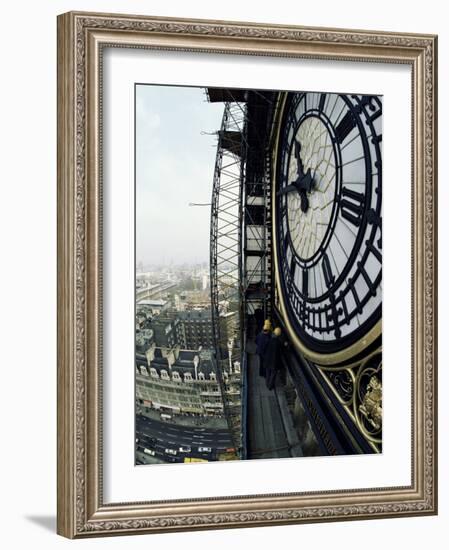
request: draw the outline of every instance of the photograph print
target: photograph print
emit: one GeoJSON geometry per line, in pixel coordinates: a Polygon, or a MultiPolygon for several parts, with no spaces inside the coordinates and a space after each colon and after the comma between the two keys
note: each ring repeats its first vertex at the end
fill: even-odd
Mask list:
{"type": "Polygon", "coordinates": [[[382,96],[315,91],[282,91],[135,84],[135,464],[200,463],[216,461],[374,454],[382,452],[382,96]]]}

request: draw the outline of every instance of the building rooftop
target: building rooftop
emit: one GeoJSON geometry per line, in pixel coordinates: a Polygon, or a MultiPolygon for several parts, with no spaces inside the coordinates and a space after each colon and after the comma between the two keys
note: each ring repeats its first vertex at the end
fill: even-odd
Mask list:
{"type": "Polygon", "coordinates": [[[193,350],[180,350],[179,353],[177,361],[193,361],[195,356],[198,356],[198,352],[193,350]]]}
{"type": "Polygon", "coordinates": [[[166,305],[168,302],[167,300],[159,299],[145,299],[140,301],[139,300],[138,306],[153,306],[153,307],[166,305]]]}
{"type": "MultiPolygon", "coordinates": [[[[185,376],[188,372],[191,378],[195,380],[195,367],[194,358],[198,357],[199,360],[198,365],[196,370],[198,375],[203,374],[206,380],[210,379],[210,375],[215,372],[214,365],[212,361],[208,359],[199,359],[199,352],[195,350],[179,350],[178,357],[172,365],[170,370],[168,358],[163,356],[162,348],[156,348],[154,352],[154,359],[150,362],[150,367],[155,369],[160,376],[163,369],[168,373],[173,372],[177,372],[183,380],[185,376]]],[[[139,367],[143,366],[147,367],[148,365],[146,356],[142,354],[136,353],[136,365],[139,367]]]]}
{"type": "Polygon", "coordinates": [[[205,308],[201,309],[196,309],[185,311],[180,311],[178,314],[179,318],[183,320],[191,320],[209,318],[211,317],[211,309],[209,308],[205,308]]]}

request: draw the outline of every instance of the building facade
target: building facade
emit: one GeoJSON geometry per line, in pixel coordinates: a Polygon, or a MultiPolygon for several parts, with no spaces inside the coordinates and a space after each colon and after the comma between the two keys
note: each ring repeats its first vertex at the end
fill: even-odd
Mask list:
{"type": "Polygon", "coordinates": [[[222,416],[223,412],[223,404],[221,393],[213,363],[209,360],[202,359],[198,353],[188,350],[173,351],[168,353],[157,347],[149,357],[137,356],[136,365],[136,394],[139,405],[150,409],[177,414],[193,414],[207,416],[213,415],[222,416]]]}
{"type": "Polygon", "coordinates": [[[161,314],[151,320],[151,327],[154,333],[154,341],[158,347],[171,348],[177,347],[181,348],[196,349],[186,345],[186,341],[183,323],[181,321],[177,316],[161,314]]]}
{"type": "Polygon", "coordinates": [[[210,349],[214,346],[212,329],[211,308],[204,308],[178,312],[178,318],[183,324],[185,336],[185,348],[193,350],[198,350],[200,347],[210,349]]]}

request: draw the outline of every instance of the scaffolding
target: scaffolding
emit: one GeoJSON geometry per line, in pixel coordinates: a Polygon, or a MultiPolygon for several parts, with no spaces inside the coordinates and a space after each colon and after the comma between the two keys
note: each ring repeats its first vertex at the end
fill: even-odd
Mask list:
{"type": "Polygon", "coordinates": [[[257,178],[258,181],[246,181],[244,197],[244,273],[243,280],[245,317],[255,315],[258,308],[263,313],[263,318],[271,318],[271,158],[267,153],[266,157],[263,174],[257,178]]]}
{"type": "MultiPolygon", "coordinates": [[[[264,317],[271,317],[271,179],[270,132],[276,101],[276,93],[251,90],[207,89],[208,99],[212,102],[224,102],[224,111],[221,128],[218,133],[217,153],[212,193],[210,254],[212,319],[218,378],[222,391],[225,413],[236,449],[242,449],[242,396],[240,390],[240,402],[234,398],[237,382],[232,366],[236,361],[244,368],[243,358],[246,346],[247,319],[259,310],[264,317]],[[233,329],[232,344],[222,329],[222,315],[229,311],[234,312],[236,320],[233,329]]],[[[242,375],[238,381],[241,390],[242,375]]]]}
{"type": "MultiPolygon", "coordinates": [[[[278,94],[275,92],[254,90],[248,93],[248,115],[245,140],[247,144],[246,159],[246,173],[243,198],[244,219],[243,232],[243,271],[242,275],[244,319],[246,324],[249,318],[256,321],[256,327],[260,330],[261,320],[272,317],[273,288],[272,283],[272,231],[271,208],[272,178],[272,156],[273,123],[278,105],[278,94]]],[[[249,333],[246,325],[243,332],[245,336],[249,333]]]]}
{"type": "Polygon", "coordinates": [[[226,101],[221,128],[218,133],[217,152],[213,183],[211,207],[210,264],[212,324],[217,370],[217,376],[221,389],[225,414],[235,449],[239,454],[241,447],[241,398],[238,378],[234,365],[242,362],[241,321],[241,266],[242,190],[244,178],[244,145],[243,140],[246,111],[245,103],[226,101]],[[223,319],[234,312],[232,330],[224,330],[223,319]]]}

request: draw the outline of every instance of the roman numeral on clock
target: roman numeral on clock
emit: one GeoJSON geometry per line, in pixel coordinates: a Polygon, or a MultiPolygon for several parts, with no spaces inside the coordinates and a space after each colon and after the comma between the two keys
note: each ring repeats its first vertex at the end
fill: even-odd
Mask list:
{"type": "Polygon", "coordinates": [[[340,291],[339,295],[339,299],[341,303],[341,305],[343,309],[344,319],[346,320],[346,324],[350,324],[350,320],[346,302],[345,297],[345,293],[342,291],[340,291]]]}
{"type": "Polygon", "coordinates": [[[335,280],[335,278],[332,272],[332,271],[329,259],[326,253],[323,254],[322,268],[325,281],[327,287],[330,288],[333,284],[335,280]]]}
{"type": "Polygon", "coordinates": [[[380,251],[371,241],[367,240],[365,243],[367,248],[374,256],[379,262],[380,263],[382,263],[382,255],[380,251]]]}
{"type": "Polygon", "coordinates": [[[302,302],[302,300],[299,306],[299,316],[302,321],[305,322],[306,318],[306,307],[305,302],[302,302]]]}
{"type": "Polygon", "coordinates": [[[331,293],[330,297],[331,305],[331,318],[333,322],[334,326],[334,330],[336,338],[340,338],[341,334],[341,331],[339,326],[338,317],[338,313],[335,302],[335,298],[333,294],[331,293]]]}
{"type": "Polygon", "coordinates": [[[287,203],[285,199],[285,197],[281,197],[280,203],[279,206],[279,213],[281,223],[282,221],[285,217],[287,212],[287,203]]]}
{"type": "Polygon", "coordinates": [[[354,281],[351,279],[348,280],[348,285],[349,289],[352,293],[356,306],[356,310],[359,314],[363,313],[363,309],[361,303],[361,302],[354,284],[354,281]]]}
{"type": "Polygon", "coordinates": [[[294,282],[296,267],[296,261],[294,257],[293,257],[291,261],[290,268],[290,273],[292,281],[294,282]]]}
{"type": "MultiPolygon", "coordinates": [[[[293,128],[295,128],[297,124],[298,120],[295,112],[291,112],[288,122],[289,125],[293,126],[293,128]]],[[[286,128],[288,128],[288,125],[286,125],[286,128]]]]}
{"type": "Polygon", "coordinates": [[[356,119],[352,112],[348,110],[343,118],[335,129],[335,133],[337,142],[341,144],[355,127],[356,125],[356,119]]]}
{"type": "Polygon", "coordinates": [[[324,108],[324,106],[326,98],[326,94],[324,93],[323,92],[320,96],[319,105],[319,111],[323,112],[324,108]]]}
{"type": "Polygon", "coordinates": [[[376,288],[365,269],[364,264],[363,266],[361,262],[358,262],[357,265],[360,271],[360,272],[364,279],[366,284],[367,285],[372,296],[376,296],[376,288]]]}
{"type": "Polygon", "coordinates": [[[301,146],[298,140],[295,140],[294,145],[294,155],[297,160],[300,160],[300,156],[301,146]]]}
{"type": "Polygon", "coordinates": [[[308,283],[308,271],[307,269],[303,269],[302,274],[302,290],[303,296],[307,298],[309,294],[308,283]]]}
{"type": "Polygon", "coordinates": [[[364,208],[365,196],[363,193],[357,192],[347,188],[343,187],[342,192],[342,197],[344,197],[340,202],[341,216],[351,223],[356,226],[360,226],[363,212],[364,208]]]}

